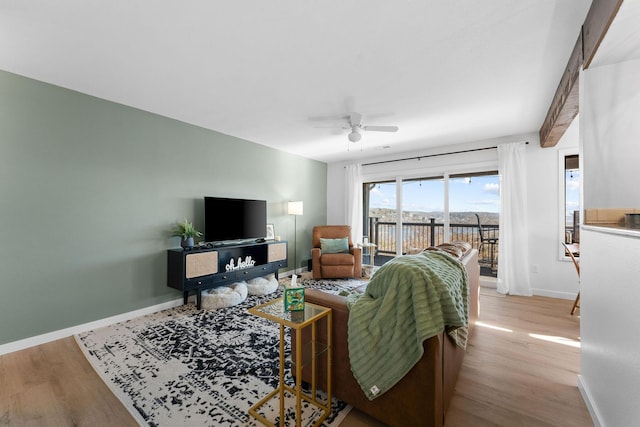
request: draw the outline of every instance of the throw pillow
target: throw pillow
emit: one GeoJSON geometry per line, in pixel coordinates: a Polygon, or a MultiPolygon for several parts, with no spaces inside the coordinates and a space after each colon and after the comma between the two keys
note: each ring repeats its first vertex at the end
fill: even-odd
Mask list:
{"type": "Polygon", "coordinates": [[[458,247],[462,250],[464,256],[468,251],[472,249],[472,245],[469,243],[465,241],[456,240],[452,242],[452,244],[458,247]]]}
{"type": "Polygon", "coordinates": [[[321,250],[323,254],[340,253],[349,253],[348,238],[334,239],[330,239],[320,238],[321,250]]]}

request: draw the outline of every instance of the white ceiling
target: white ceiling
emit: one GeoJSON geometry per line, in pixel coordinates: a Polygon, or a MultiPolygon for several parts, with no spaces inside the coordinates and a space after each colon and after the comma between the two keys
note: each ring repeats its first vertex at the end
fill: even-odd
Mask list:
{"type": "Polygon", "coordinates": [[[539,131],[591,2],[584,0],[464,0],[442,1],[288,0],[276,1],[254,0],[225,1],[203,0],[0,0],[0,68],[9,71],[325,162],[343,161],[539,131]],[[399,125],[398,133],[365,133],[360,143],[348,143],[347,131],[337,132],[327,126],[346,124],[341,118],[351,111],[362,112],[364,125],[399,125]]]}

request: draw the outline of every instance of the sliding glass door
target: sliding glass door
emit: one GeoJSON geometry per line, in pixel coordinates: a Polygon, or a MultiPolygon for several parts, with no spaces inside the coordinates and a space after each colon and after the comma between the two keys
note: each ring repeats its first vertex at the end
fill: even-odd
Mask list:
{"type": "Polygon", "coordinates": [[[444,224],[445,215],[444,180],[442,176],[436,178],[421,178],[402,181],[402,217],[401,232],[402,238],[401,253],[403,254],[419,252],[433,244],[445,242],[444,227],[434,227],[435,224],[444,224]]]}
{"type": "Polygon", "coordinates": [[[483,275],[497,276],[499,233],[499,212],[500,206],[499,177],[496,171],[481,173],[456,175],[449,178],[449,219],[450,241],[460,240],[468,242],[475,248],[479,249],[479,258],[483,275]]]}
{"type": "Polygon", "coordinates": [[[363,208],[363,239],[376,245],[370,249],[368,257],[374,257],[375,262],[370,262],[370,259],[363,259],[363,262],[378,265],[382,264],[396,255],[396,227],[397,217],[396,213],[397,205],[397,188],[396,181],[379,181],[381,182],[364,183],[363,194],[364,205],[363,208]]]}
{"type": "Polygon", "coordinates": [[[480,256],[490,269],[484,273],[494,274],[497,269],[497,241],[499,233],[499,179],[496,171],[489,172],[405,179],[390,181],[369,182],[364,184],[364,227],[363,234],[369,242],[375,244],[375,264],[379,266],[396,255],[416,253],[430,246],[461,239],[482,251],[480,256]],[[492,240],[494,246],[490,246],[486,237],[492,240]]]}

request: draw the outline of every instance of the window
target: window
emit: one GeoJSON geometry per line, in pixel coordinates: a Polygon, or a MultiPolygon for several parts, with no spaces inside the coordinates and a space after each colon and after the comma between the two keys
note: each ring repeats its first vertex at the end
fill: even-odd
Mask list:
{"type": "Polygon", "coordinates": [[[565,155],[563,163],[564,167],[564,186],[563,190],[564,194],[563,214],[564,224],[564,236],[562,237],[567,244],[579,243],[580,239],[579,227],[580,223],[580,180],[579,157],[576,153],[569,155],[565,155]]]}
{"type": "Polygon", "coordinates": [[[431,245],[432,234],[434,244],[444,243],[444,228],[432,228],[425,225],[433,222],[439,224],[444,224],[444,217],[445,211],[444,180],[441,176],[433,178],[423,178],[406,180],[402,180],[402,253],[416,253],[431,245]]]}
{"type": "MultiPolygon", "coordinates": [[[[418,252],[432,245],[436,245],[454,240],[465,240],[482,251],[481,256],[488,266],[495,266],[497,272],[497,255],[490,252],[488,246],[482,244],[479,236],[478,215],[488,237],[497,238],[499,233],[499,178],[496,171],[403,179],[365,183],[363,189],[363,235],[376,245],[375,254],[375,265],[380,265],[398,254],[406,254],[418,252]],[[399,210],[401,215],[395,214],[399,210]]],[[[481,274],[496,275],[490,269],[481,274]]]]}
{"type": "Polygon", "coordinates": [[[481,268],[481,275],[497,277],[498,251],[499,234],[500,186],[500,179],[497,171],[483,173],[454,175],[449,179],[450,239],[466,241],[479,250],[479,261],[481,268]],[[482,226],[482,235],[478,224],[478,220],[482,226]]]}
{"type": "Polygon", "coordinates": [[[444,210],[444,182],[443,177],[410,179],[399,181],[401,188],[396,181],[376,182],[364,184],[364,222],[363,236],[368,236],[371,242],[377,244],[376,252],[380,255],[383,262],[399,253],[404,254],[420,251],[430,245],[432,232],[435,244],[444,243],[444,232],[442,227],[444,210]],[[436,223],[440,226],[436,229],[426,226],[432,222],[436,223]],[[398,206],[400,200],[400,217],[396,214],[398,206]]]}
{"type": "Polygon", "coordinates": [[[395,255],[396,249],[396,235],[395,231],[396,217],[396,181],[384,181],[382,182],[364,183],[363,187],[363,236],[366,236],[369,241],[377,246],[374,253],[390,257],[395,255]]]}

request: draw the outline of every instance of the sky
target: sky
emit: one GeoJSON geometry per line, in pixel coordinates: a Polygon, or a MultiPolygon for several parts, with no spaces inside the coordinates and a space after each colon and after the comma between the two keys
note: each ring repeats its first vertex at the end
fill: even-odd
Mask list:
{"type": "MultiPolygon", "coordinates": [[[[468,178],[450,178],[450,212],[499,212],[499,176],[479,176],[468,178]]],[[[444,212],[444,183],[442,179],[432,179],[434,180],[408,181],[403,184],[403,209],[409,211],[434,212],[444,212]]],[[[566,171],[566,212],[567,224],[571,223],[573,210],[580,210],[579,199],[580,193],[579,188],[580,170],[566,171]]],[[[375,208],[384,208],[395,209],[396,197],[395,181],[390,183],[382,183],[370,192],[370,207],[375,208]]]]}
{"type": "MultiPolygon", "coordinates": [[[[499,177],[495,176],[479,176],[468,178],[452,178],[449,183],[450,197],[450,212],[499,212],[499,177]]],[[[436,180],[406,181],[403,185],[403,210],[427,212],[444,212],[444,182],[441,178],[436,180]]],[[[395,209],[396,195],[395,182],[381,184],[371,191],[370,206],[374,208],[386,208],[395,209]]]]}

